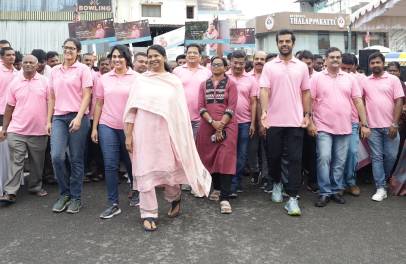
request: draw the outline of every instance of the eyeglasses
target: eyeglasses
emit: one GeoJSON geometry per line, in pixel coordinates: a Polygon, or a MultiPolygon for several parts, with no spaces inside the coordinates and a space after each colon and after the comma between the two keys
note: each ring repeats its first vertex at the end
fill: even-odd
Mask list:
{"type": "Polygon", "coordinates": [[[212,67],[222,67],[225,65],[221,63],[212,63],[212,65],[211,63],[212,67]]]}
{"type": "Polygon", "coordinates": [[[62,49],[65,50],[75,51],[77,49],[75,47],[63,46],[62,45],[62,49]]]}

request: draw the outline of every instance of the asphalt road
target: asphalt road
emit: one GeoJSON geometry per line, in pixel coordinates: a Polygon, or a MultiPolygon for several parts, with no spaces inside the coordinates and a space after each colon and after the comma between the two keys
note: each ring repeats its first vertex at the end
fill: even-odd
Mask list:
{"type": "Polygon", "coordinates": [[[73,215],[51,213],[51,207],[57,196],[57,186],[48,186],[49,196],[40,198],[28,194],[24,189],[20,191],[17,203],[12,206],[0,208],[0,263],[176,263],[310,263],[366,263],[370,264],[377,263],[406,264],[406,197],[392,197],[378,204],[369,199],[374,190],[372,185],[361,185],[362,195],[358,198],[346,196],[348,204],[342,205],[331,203],[325,208],[317,208],[313,206],[315,195],[303,190],[301,200],[302,216],[294,218],[286,215],[281,204],[275,204],[270,201],[270,197],[255,186],[251,186],[236,200],[232,201],[233,215],[220,215],[218,204],[204,199],[198,199],[188,194],[183,195],[182,212],[180,217],[173,220],[165,217],[170,205],[165,202],[159,191],[160,217],[157,232],[147,233],[142,229],[138,208],[129,208],[126,199],[126,185],[120,184],[122,214],[109,220],[102,220],[98,217],[105,207],[106,195],[104,182],[86,184],[84,190],[84,206],[79,214],[73,215]]]}

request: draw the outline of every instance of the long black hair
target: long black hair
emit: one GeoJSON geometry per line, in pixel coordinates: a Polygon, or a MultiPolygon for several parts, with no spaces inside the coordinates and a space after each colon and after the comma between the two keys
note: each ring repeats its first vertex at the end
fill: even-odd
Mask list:
{"type": "MultiPolygon", "coordinates": [[[[160,45],[151,45],[147,50],[147,56],[150,50],[154,50],[158,52],[160,54],[165,58],[167,58],[166,56],[166,52],[164,48],[160,45]]],[[[164,63],[164,67],[165,71],[172,73],[172,69],[166,61],[164,63]]]]}
{"type": "Polygon", "coordinates": [[[108,59],[112,60],[111,59],[112,55],[114,51],[114,50],[118,50],[118,51],[122,57],[123,56],[126,61],[127,68],[128,67],[129,67],[133,69],[132,57],[128,47],[124,45],[117,45],[113,46],[109,55],[108,54],[108,59]]]}

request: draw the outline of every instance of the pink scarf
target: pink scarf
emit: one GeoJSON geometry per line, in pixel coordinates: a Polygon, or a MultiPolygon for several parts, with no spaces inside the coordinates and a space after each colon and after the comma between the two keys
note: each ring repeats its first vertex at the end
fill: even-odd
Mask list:
{"type": "Polygon", "coordinates": [[[174,75],[168,72],[160,73],[147,72],[137,78],[137,84],[131,88],[128,101],[124,113],[124,121],[132,108],[138,108],[158,115],[164,118],[168,125],[170,137],[177,157],[179,157],[187,178],[194,192],[201,196],[204,195],[208,196],[211,185],[211,176],[202,163],[198,154],[194,141],[190,118],[183,87],[181,81],[174,75]]]}

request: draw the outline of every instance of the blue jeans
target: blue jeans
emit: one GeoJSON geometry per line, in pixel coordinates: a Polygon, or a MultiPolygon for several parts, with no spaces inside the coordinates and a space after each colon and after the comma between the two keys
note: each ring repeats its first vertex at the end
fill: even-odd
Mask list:
{"type": "Polygon", "coordinates": [[[82,187],[83,187],[84,167],[84,154],[88,131],[90,127],[90,121],[86,115],[82,119],[80,129],[73,133],[69,133],[69,125],[78,113],[70,113],[65,115],[57,115],[53,116],[51,136],[51,157],[54,170],[54,173],[58,183],[60,194],[69,196],[73,199],[81,199],[82,187]],[[67,169],[67,165],[65,164],[67,151],[69,156],[70,170],[67,169]]]}
{"type": "Polygon", "coordinates": [[[348,151],[351,135],[335,135],[324,132],[319,132],[316,138],[317,167],[317,173],[318,183],[320,190],[320,195],[325,196],[329,196],[337,193],[344,189],[344,181],[343,177],[344,167],[348,151]]]}
{"type": "Polygon", "coordinates": [[[346,160],[344,174],[344,181],[345,187],[357,186],[356,185],[356,169],[358,161],[358,157],[359,135],[359,123],[352,123],[352,132],[350,140],[349,147],[346,160]]]}
{"type": "Polygon", "coordinates": [[[132,172],[131,161],[128,153],[125,146],[125,138],[124,131],[119,129],[114,129],[102,124],[98,125],[98,132],[99,140],[103,156],[106,184],[107,185],[108,199],[109,203],[114,204],[119,204],[118,183],[118,174],[120,162],[120,157],[124,163],[132,185],[132,172]]]}
{"type": "Polygon", "coordinates": [[[372,170],[375,182],[376,188],[384,188],[386,185],[386,181],[389,176],[397,158],[397,154],[400,141],[399,132],[394,139],[393,139],[388,136],[389,128],[372,128],[370,137],[368,138],[368,142],[371,150],[372,170]]]}
{"type": "Polygon", "coordinates": [[[249,140],[249,130],[251,123],[249,122],[247,123],[242,123],[238,124],[238,130],[237,151],[237,155],[236,174],[233,178],[232,181],[231,191],[234,192],[236,191],[239,186],[240,188],[242,174],[247,160],[247,156],[249,140]]]}

